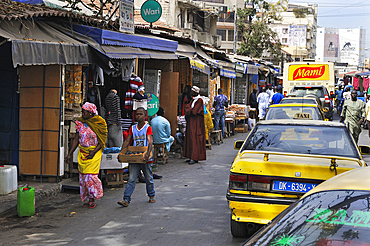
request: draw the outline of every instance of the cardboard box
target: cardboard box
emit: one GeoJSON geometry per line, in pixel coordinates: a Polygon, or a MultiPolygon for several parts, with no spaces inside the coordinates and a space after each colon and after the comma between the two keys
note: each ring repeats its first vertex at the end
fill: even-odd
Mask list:
{"type": "MultiPolygon", "coordinates": [[[[134,163],[144,163],[144,156],[147,152],[148,147],[141,147],[133,146],[129,146],[123,150],[122,153],[125,153],[122,155],[120,154],[118,158],[119,162],[134,163]],[[130,155],[132,156],[128,155],[125,154],[127,151],[136,152],[143,152],[142,154],[130,155]]],[[[153,157],[153,153],[150,153],[150,155],[149,159],[151,159],[153,157]]]]}

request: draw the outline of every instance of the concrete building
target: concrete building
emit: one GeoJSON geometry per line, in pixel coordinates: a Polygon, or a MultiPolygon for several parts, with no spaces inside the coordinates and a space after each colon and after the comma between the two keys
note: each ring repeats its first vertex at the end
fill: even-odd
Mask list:
{"type": "MultiPolygon", "coordinates": [[[[178,35],[182,35],[189,38],[218,47],[221,45],[221,37],[217,35],[216,23],[219,9],[217,8],[207,7],[203,1],[183,0],[158,0],[162,8],[162,15],[159,20],[171,26],[182,30],[182,33],[177,33],[178,35]]],[[[141,6],[147,0],[135,0],[135,10],[140,10],[141,6]]]]}
{"type": "Polygon", "coordinates": [[[283,46],[285,51],[291,54],[293,59],[296,61],[303,61],[303,59],[314,59],[316,55],[316,45],[317,23],[317,4],[299,3],[300,4],[293,3],[289,3],[288,6],[287,11],[281,13],[282,20],[274,22],[270,24],[270,28],[274,30],[278,35],[283,46]],[[294,13],[298,11],[304,14],[300,18],[294,13]]]}

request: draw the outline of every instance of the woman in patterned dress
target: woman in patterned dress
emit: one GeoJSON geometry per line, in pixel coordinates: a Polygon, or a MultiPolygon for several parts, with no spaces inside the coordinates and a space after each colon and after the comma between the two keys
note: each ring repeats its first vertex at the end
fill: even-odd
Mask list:
{"type": "Polygon", "coordinates": [[[95,200],[99,200],[103,195],[102,183],[98,177],[102,155],[107,137],[107,126],[105,121],[102,117],[98,115],[97,109],[94,104],[86,102],[82,107],[82,116],[75,122],[77,133],[72,143],[72,146],[66,159],[67,164],[71,160],[73,152],[79,146],[78,159],[79,181],[80,185],[80,194],[82,202],[89,200],[83,205],[93,209],[96,205],[95,200]]]}

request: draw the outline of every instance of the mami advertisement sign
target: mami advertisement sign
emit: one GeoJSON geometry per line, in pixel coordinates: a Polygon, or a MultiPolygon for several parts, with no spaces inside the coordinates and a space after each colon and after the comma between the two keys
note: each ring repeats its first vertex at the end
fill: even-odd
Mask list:
{"type": "Polygon", "coordinates": [[[141,7],[141,15],[144,20],[150,23],[152,23],[158,20],[161,16],[162,12],[162,8],[160,4],[157,1],[153,0],[149,0],[145,2],[144,2],[142,6],[141,7]]]}

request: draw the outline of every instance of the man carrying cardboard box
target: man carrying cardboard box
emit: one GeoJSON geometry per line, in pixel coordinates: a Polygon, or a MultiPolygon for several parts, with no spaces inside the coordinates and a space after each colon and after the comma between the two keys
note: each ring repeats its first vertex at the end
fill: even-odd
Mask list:
{"type": "Polygon", "coordinates": [[[128,207],[131,200],[131,196],[135,188],[136,182],[141,169],[143,171],[146,183],[146,188],[150,203],[155,203],[156,201],[154,198],[155,195],[153,177],[152,166],[153,160],[149,158],[152,151],[152,135],[153,137],[152,128],[145,121],[146,112],[144,108],[140,107],[136,109],[135,116],[138,124],[131,126],[129,132],[128,136],[124,143],[123,143],[120,155],[125,154],[123,151],[125,149],[129,146],[131,139],[133,139],[133,146],[148,147],[147,151],[145,153],[143,163],[130,163],[130,168],[129,179],[126,185],[124,193],[123,200],[116,203],[124,207],[128,207]]]}

